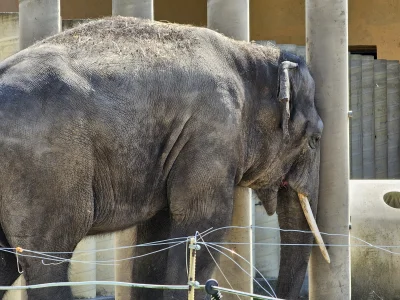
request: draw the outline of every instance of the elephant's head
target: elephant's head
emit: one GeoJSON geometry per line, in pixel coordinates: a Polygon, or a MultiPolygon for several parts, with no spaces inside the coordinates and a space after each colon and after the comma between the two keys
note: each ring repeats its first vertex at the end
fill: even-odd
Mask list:
{"type": "Polygon", "coordinates": [[[304,61],[293,55],[282,52],[278,63],[279,67],[275,67],[277,83],[273,83],[267,87],[269,93],[260,94],[260,105],[256,123],[258,127],[254,134],[258,136],[256,140],[259,146],[257,151],[259,160],[258,165],[247,172],[244,181],[250,187],[254,189],[269,215],[277,211],[281,232],[281,244],[280,269],[277,290],[277,296],[286,299],[297,299],[304,279],[311,250],[311,246],[283,246],[287,244],[313,244],[313,234],[289,231],[291,230],[310,231],[310,226],[325,258],[329,263],[329,256],[325,248],[314,219],[318,200],[319,178],[320,148],[319,142],[323,131],[323,124],[317,112],[314,101],[315,87],[314,81],[304,61]]]}

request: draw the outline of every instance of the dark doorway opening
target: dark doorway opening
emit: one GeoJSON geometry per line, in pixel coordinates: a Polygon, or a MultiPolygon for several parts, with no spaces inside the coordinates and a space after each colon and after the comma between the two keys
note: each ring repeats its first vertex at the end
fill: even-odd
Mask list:
{"type": "Polygon", "coordinates": [[[362,45],[352,45],[354,46],[349,46],[349,52],[352,54],[369,55],[374,56],[374,59],[377,59],[377,48],[376,46],[362,45]]]}

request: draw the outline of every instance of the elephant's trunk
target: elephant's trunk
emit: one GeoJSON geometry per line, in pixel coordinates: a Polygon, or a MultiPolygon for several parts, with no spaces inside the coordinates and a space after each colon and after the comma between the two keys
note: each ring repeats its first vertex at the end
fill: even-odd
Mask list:
{"type": "MultiPolygon", "coordinates": [[[[280,268],[277,289],[277,297],[287,299],[298,299],[306,272],[314,238],[312,233],[308,233],[310,229],[309,223],[306,218],[301,205],[302,196],[299,197],[298,193],[290,187],[279,190],[277,211],[281,233],[281,241],[280,268]],[[295,244],[293,246],[287,244],[295,244]],[[301,232],[306,231],[307,233],[301,232]]],[[[314,184],[313,191],[310,196],[310,207],[314,216],[316,211],[318,198],[318,184],[314,184]]],[[[322,248],[326,250],[324,244],[322,248]]]]}

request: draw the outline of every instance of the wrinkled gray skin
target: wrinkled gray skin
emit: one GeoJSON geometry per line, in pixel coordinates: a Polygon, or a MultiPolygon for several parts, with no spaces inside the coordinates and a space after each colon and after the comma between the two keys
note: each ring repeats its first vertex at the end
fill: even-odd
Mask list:
{"type": "MultiPolygon", "coordinates": [[[[245,186],[255,189],[270,214],[277,209],[281,229],[308,229],[296,193],[301,192],[308,196],[315,212],[318,194],[319,146],[322,124],[314,105],[314,82],[304,62],[298,58],[272,47],[234,41],[208,29],[138,20],[131,18],[112,18],[93,22],[42,41],[2,62],[0,68],[0,244],[4,247],[19,247],[40,251],[73,251],[78,242],[86,235],[102,234],[138,225],[138,243],[192,235],[197,231],[231,225],[234,186],[245,186]],[[282,120],[283,104],[278,101],[278,65],[286,60],[299,63],[299,68],[290,71],[291,93],[289,139],[283,140],[282,120]],[[289,183],[287,187],[279,188],[283,179],[289,183]]],[[[186,284],[185,245],[135,261],[134,282],[169,284],[186,284]]],[[[282,247],[281,265],[277,295],[286,299],[297,299],[306,269],[310,248],[282,247]]],[[[21,256],[19,261],[28,284],[67,281],[68,264],[43,265],[39,259],[21,256]]],[[[15,255],[0,251],[0,285],[10,285],[18,276],[15,255]]],[[[73,299],[69,287],[28,290],[29,300],[73,299]]],[[[135,299],[186,299],[187,292],[132,289],[135,299]]],[[[207,251],[198,251],[197,278],[202,284],[212,275],[213,263],[207,251]]],[[[312,243],[312,235],[282,233],[282,243],[312,243]]],[[[223,240],[223,230],[207,237],[210,242],[223,240]]],[[[204,294],[198,291],[196,299],[203,299],[204,294]]],[[[146,253],[158,247],[142,249],[146,253]]]]}

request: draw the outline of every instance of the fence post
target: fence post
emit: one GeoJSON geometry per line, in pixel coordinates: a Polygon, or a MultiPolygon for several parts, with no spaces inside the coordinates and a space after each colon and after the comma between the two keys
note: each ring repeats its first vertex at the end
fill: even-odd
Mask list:
{"type": "MultiPolygon", "coordinates": [[[[96,281],[96,263],[88,264],[76,262],[71,262],[69,270],[69,279],[71,282],[92,281],[96,281]]],[[[94,237],[86,237],[80,241],[75,249],[71,260],[76,260],[89,261],[96,262],[96,257],[96,241],[94,237]],[[86,251],[83,253],[77,253],[77,251],[86,251]]],[[[96,285],[86,285],[84,286],[73,286],[72,290],[74,297],[79,298],[92,298],[96,297],[96,285]]]]}
{"type": "MultiPolygon", "coordinates": [[[[102,236],[96,236],[96,249],[98,250],[107,249],[111,248],[110,250],[104,251],[98,251],[96,255],[96,261],[106,261],[113,262],[115,259],[115,252],[112,248],[114,248],[114,244],[115,234],[113,233],[102,236]]],[[[96,268],[96,281],[115,281],[115,266],[111,264],[112,265],[105,265],[99,264],[96,268]]],[[[109,296],[115,294],[115,287],[106,285],[96,285],[96,292],[97,296],[109,296]]]]}
{"type": "MultiPolygon", "coordinates": [[[[234,39],[249,41],[249,0],[207,0],[207,23],[208,27],[234,39]]],[[[251,196],[251,190],[247,188],[237,187],[235,191],[232,225],[243,226],[249,226],[253,224],[252,217],[252,212],[254,205],[251,196]]],[[[236,260],[247,272],[253,276],[252,239],[252,230],[250,229],[234,229],[230,230],[226,237],[229,242],[240,242],[248,244],[234,245],[234,251],[246,258],[251,263],[250,266],[239,259],[233,253],[232,258],[236,260]]],[[[253,289],[253,281],[228,259],[224,257],[220,257],[220,262],[224,267],[224,272],[233,286],[234,289],[252,293],[253,289]]],[[[217,270],[214,275],[218,281],[222,286],[228,286],[225,280],[217,270]]],[[[231,295],[226,295],[226,299],[236,299],[236,297],[231,295]]]]}
{"type": "MultiPolygon", "coordinates": [[[[320,184],[317,220],[320,230],[324,232],[349,235],[349,129],[348,110],[349,106],[348,55],[348,0],[306,0],[306,24],[307,58],[310,68],[315,80],[316,90],[316,107],[324,123],[324,132],[321,141],[320,184]]],[[[327,264],[317,247],[313,247],[310,266],[310,300],[321,300],[350,299],[350,252],[349,247],[330,247],[329,252],[331,259],[331,263],[327,264]]],[[[338,243],[349,245],[349,236],[340,238],[328,236],[323,238],[327,244],[338,243]]]]}
{"type": "MultiPolygon", "coordinates": [[[[129,260],[122,263],[118,261],[115,267],[115,280],[121,282],[132,282],[132,275],[133,261],[129,260]]],[[[136,227],[115,233],[115,248],[127,246],[131,246],[136,244],[136,227]]],[[[131,288],[127,287],[115,286],[115,300],[127,300],[131,299],[131,288]]],[[[134,248],[127,248],[123,249],[119,249],[115,250],[114,255],[116,261],[130,257],[134,256],[134,248]]]]}
{"type": "MultiPolygon", "coordinates": [[[[122,16],[129,16],[153,20],[154,18],[154,9],[153,0],[112,0],[112,15],[115,16],[119,15],[122,16]]],[[[136,243],[136,236],[137,228],[133,227],[122,232],[117,232],[115,235],[115,247],[130,246],[136,243]]],[[[115,266],[115,277],[117,281],[132,282],[132,273],[133,263],[132,260],[115,266]]],[[[126,300],[131,299],[131,288],[117,286],[115,289],[115,300],[126,300]]],[[[128,257],[132,257],[134,252],[133,248],[127,248],[129,249],[117,250],[115,252],[115,260],[128,257]]]]}

